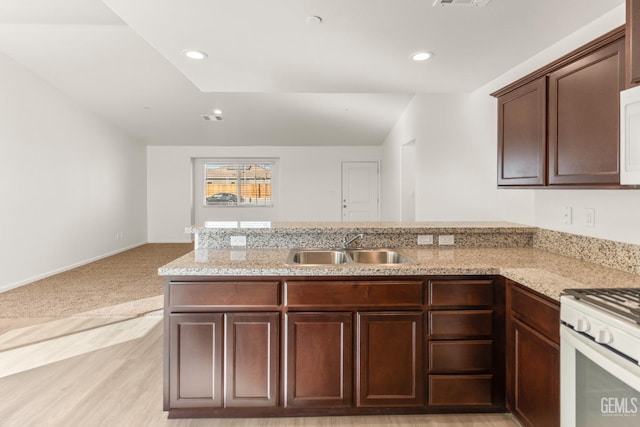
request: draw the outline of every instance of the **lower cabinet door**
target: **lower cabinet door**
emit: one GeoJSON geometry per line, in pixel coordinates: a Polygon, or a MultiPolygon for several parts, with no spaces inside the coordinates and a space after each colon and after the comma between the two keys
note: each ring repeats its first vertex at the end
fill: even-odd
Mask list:
{"type": "Polygon", "coordinates": [[[169,319],[170,325],[169,384],[169,403],[171,408],[187,408],[222,407],[223,401],[222,376],[223,344],[223,314],[172,314],[169,319]]]}
{"type": "Polygon", "coordinates": [[[171,408],[205,408],[274,406],[278,403],[279,359],[279,313],[208,313],[204,314],[170,314],[169,396],[171,408]],[[223,376],[226,382],[223,386],[223,376]]]}
{"type": "Polygon", "coordinates": [[[524,425],[534,427],[541,426],[550,427],[559,426],[560,414],[560,393],[559,389],[560,379],[560,354],[558,345],[518,320],[512,319],[514,353],[513,378],[514,386],[513,410],[524,425]]]}
{"type": "Polygon", "coordinates": [[[276,406],[278,401],[279,367],[279,313],[231,313],[225,315],[226,335],[225,356],[225,407],[257,407],[276,406]]]}
{"type": "Polygon", "coordinates": [[[353,405],[352,388],[353,369],[352,340],[352,314],[348,312],[333,312],[329,313],[288,313],[286,317],[286,338],[285,407],[349,407],[353,405]]]}
{"type": "Polygon", "coordinates": [[[422,361],[422,332],[423,316],[421,312],[391,313],[364,313],[358,313],[357,362],[357,406],[362,407],[381,406],[388,407],[411,406],[424,406],[424,385],[422,361]]]}

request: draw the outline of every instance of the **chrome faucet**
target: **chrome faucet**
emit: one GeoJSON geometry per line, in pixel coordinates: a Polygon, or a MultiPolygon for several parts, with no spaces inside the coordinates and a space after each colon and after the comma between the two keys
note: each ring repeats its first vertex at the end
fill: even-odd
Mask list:
{"type": "Polygon", "coordinates": [[[349,239],[348,238],[348,234],[343,237],[343,248],[347,248],[354,242],[359,239],[361,242],[364,237],[364,233],[360,233],[349,239]]]}

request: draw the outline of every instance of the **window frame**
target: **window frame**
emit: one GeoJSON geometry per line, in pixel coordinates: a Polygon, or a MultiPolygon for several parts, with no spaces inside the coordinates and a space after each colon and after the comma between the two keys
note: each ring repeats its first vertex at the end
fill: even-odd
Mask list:
{"type": "Polygon", "coordinates": [[[274,201],[275,183],[274,181],[275,171],[277,167],[278,159],[274,158],[205,158],[201,159],[203,170],[203,186],[201,195],[202,199],[202,207],[207,208],[273,208],[275,205],[274,201]],[[241,198],[238,200],[226,200],[222,199],[220,203],[207,203],[208,188],[212,181],[207,175],[207,170],[210,169],[209,165],[217,165],[221,167],[229,167],[237,170],[237,176],[225,178],[231,183],[225,185],[236,185],[235,189],[227,191],[217,191],[210,195],[219,194],[231,194],[241,198]],[[254,181],[252,191],[247,191],[248,180],[246,172],[255,166],[258,167],[268,166],[269,173],[269,177],[264,179],[269,182],[256,183],[254,174],[254,181]],[[258,203],[259,198],[255,197],[256,187],[258,192],[266,190],[269,195],[266,199],[266,203],[258,203]],[[242,201],[249,199],[248,204],[242,201]],[[247,196],[248,192],[252,196],[247,196]]]}

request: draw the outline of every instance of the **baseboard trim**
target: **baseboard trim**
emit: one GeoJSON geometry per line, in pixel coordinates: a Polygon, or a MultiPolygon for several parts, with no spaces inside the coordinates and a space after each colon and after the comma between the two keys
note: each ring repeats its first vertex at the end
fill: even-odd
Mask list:
{"type": "Polygon", "coordinates": [[[181,244],[185,243],[189,243],[191,244],[195,242],[192,240],[160,240],[156,241],[154,240],[151,240],[146,242],[146,243],[153,244],[172,243],[181,243],[181,244]]]}
{"type": "Polygon", "coordinates": [[[22,281],[1,285],[0,286],[0,293],[14,289],[57,274],[94,262],[117,254],[143,245],[149,243],[145,241],[146,242],[141,242],[122,248],[85,260],[54,270],[31,277],[22,281]]]}

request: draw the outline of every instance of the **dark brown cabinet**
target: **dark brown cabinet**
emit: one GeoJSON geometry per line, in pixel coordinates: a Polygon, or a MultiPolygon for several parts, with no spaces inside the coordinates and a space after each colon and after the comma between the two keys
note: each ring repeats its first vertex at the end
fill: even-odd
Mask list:
{"type": "Polygon", "coordinates": [[[433,407],[465,406],[479,408],[503,408],[505,401],[504,378],[504,285],[502,279],[445,280],[433,280],[428,283],[428,310],[427,358],[428,404],[433,407]]]}
{"type": "Polygon", "coordinates": [[[164,407],[170,418],[283,416],[492,411],[504,411],[504,280],[498,277],[446,277],[426,282],[428,277],[324,277],[239,278],[235,280],[210,277],[174,277],[165,279],[165,368],[164,407]]]}
{"type": "Polygon", "coordinates": [[[498,185],[503,186],[530,185],[546,185],[546,78],[539,78],[498,98],[498,185]]]}
{"type": "Polygon", "coordinates": [[[635,84],[640,83],[640,0],[626,0],[626,33],[627,81],[629,86],[635,84]]]}
{"type": "Polygon", "coordinates": [[[225,407],[275,407],[278,401],[279,381],[279,313],[227,313],[224,318],[226,328],[225,357],[224,372],[226,384],[225,391],[225,407]]]}
{"type": "Polygon", "coordinates": [[[294,279],[285,281],[287,314],[286,365],[287,407],[350,407],[357,408],[380,407],[412,407],[424,405],[424,383],[422,367],[423,283],[419,280],[303,280],[294,279]],[[356,322],[352,329],[352,321],[356,322]]]}
{"type": "Polygon", "coordinates": [[[560,398],[559,303],[525,289],[513,282],[508,282],[507,294],[508,317],[507,326],[507,370],[510,374],[507,384],[508,405],[516,417],[527,427],[546,426],[551,427],[560,425],[560,398]]]}
{"type": "Polygon", "coordinates": [[[619,110],[620,99],[619,92],[624,89],[624,40],[620,39],[549,74],[548,114],[549,178],[549,184],[618,184],[620,179],[619,174],[619,110]]]}
{"type": "Polygon", "coordinates": [[[169,403],[171,408],[183,408],[222,407],[223,401],[222,391],[223,319],[223,314],[176,314],[169,317],[170,330],[169,403]]]}
{"type": "Polygon", "coordinates": [[[164,377],[164,409],[181,412],[183,416],[198,416],[204,411],[227,411],[252,409],[259,410],[275,408],[280,402],[280,282],[276,280],[217,280],[205,277],[185,280],[165,280],[164,377]]]}
{"type": "Polygon", "coordinates": [[[285,402],[285,407],[350,407],[353,403],[352,392],[353,388],[352,319],[352,312],[330,312],[328,313],[288,313],[287,319],[286,356],[287,354],[285,402]]]}
{"type": "Polygon", "coordinates": [[[498,100],[498,187],[544,187],[591,188],[618,187],[620,182],[619,163],[619,92],[625,88],[625,50],[624,27],[609,33],[493,94],[498,100]]]}
{"type": "Polygon", "coordinates": [[[170,316],[170,406],[176,408],[255,407],[276,406],[278,393],[279,313],[208,313],[206,314],[175,314],[170,316]],[[223,379],[227,386],[223,388],[223,379]]]}
{"type": "Polygon", "coordinates": [[[400,313],[375,313],[358,313],[357,384],[357,406],[362,407],[371,406],[386,407],[409,406],[424,406],[424,385],[422,363],[422,312],[400,313]]]}

